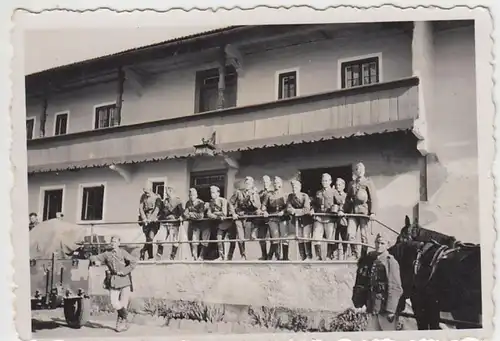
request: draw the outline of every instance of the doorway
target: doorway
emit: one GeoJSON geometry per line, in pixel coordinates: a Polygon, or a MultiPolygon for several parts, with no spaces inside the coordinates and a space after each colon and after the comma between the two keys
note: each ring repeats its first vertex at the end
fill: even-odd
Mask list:
{"type": "Polygon", "coordinates": [[[323,173],[327,173],[331,175],[332,179],[332,186],[333,186],[337,178],[341,178],[345,181],[347,186],[352,177],[352,166],[350,165],[343,166],[324,168],[306,169],[300,170],[300,180],[302,184],[302,192],[308,194],[311,198],[314,197],[316,192],[322,188],[321,181],[321,177],[323,173]]]}

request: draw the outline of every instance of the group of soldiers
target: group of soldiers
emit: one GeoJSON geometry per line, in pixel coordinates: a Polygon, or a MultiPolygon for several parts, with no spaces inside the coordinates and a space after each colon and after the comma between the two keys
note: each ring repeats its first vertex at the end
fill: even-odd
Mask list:
{"type": "MultiPolygon", "coordinates": [[[[210,202],[203,202],[198,196],[197,190],[192,187],[189,191],[189,199],[184,205],[171,186],[166,188],[164,199],[153,192],[150,186],[145,187],[140,199],[139,212],[139,222],[147,240],[139,255],[143,260],[147,252],[149,260],[153,258],[153,240],[162,225],[166,230],[166,238],[171,237],[173,241],[170,259],[175,259],[179,244],[179,229],[183,221],[187,221],[192,232],[191,247],[193,258],[202,260],[206,257],[212,229],[216,231],[219,260],[232,259],[236,246],[236,241],[231,241],[227,255],[224,251],[224,240],[226,236],[237,241],[241,258],[246,260],[245,241],[259,239],[261,254],[260,260],[288,260],[289,249],[289,232],[292,227],[298,240],[299,254],[302,260],[313,260],[313,247],[315,260],[322,260],[322,243],[327,240],[327,259],[344,259],[348,257],[359,258],[358,246],[355,242],[357,232],[360,232],[362,244],[368,244],[367,235],[368,223],[374,216],[376,209],[376,194],[371,180],[365,176],[365,167],[361,162],[353,165],[353,178],[346,188],[344,179],[337,178],[332,188],[332,175],[324,173],[321,178],[322,188],[312,198],[301,190],[301,183],[296,180],[291,180],[292,194],[283,193],[283,180],[277,176],[272,179],[267,175],[262,178],[264,187],[261,191],[256,188],[252,177],[245,177],[244,188],[237,190],[229,200],[221,196],[220,189],[216,186],[210,186],[210,202]],[[270,247],[268,251],[265,238],[270,235],[270,247]],[[332,239],[345,241],[342,247],[332,239]],[[348,245],[351,252],[348,256],[348,245]]],[[[161,259],[163,255],[163,245],[159,243],[156,258],[161,259]]],[[[368,248],[363,245],[360,254],[365,255],[368,248]]]]}

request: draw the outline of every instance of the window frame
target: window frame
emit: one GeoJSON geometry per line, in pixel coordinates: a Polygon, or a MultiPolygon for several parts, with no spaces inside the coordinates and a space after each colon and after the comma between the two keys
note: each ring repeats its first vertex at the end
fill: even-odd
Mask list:
{"type": "MultiPolygon", "coordinates": [[[[210,68],[196,71],[195,80],[195,95],[194,112],[199,113],[208,112],[217,110],[217,107],[212,110],[203,111],[201,110],[202,106],[203,90],[206,88],[218,88],[218,80],[216,86],[207,86],[204,84],[206,79],[217,78],[217,80],[219,76],[217,67],[210,68]]],[[[227,77],[230,75],[234,76],[234,84],[233,84],[236,95],[234,106],[225,106],[225,108],[232,108],[237,107],[238,99],[238,91],[239,75],[237,71],[233,66],[227,65],[226,68],[226,92],[227,90],[227,77]]]]}
{"type": "Polygon", "coordinates": [[[379,53],[375,53],[344,58],[338,60],[338,70],[337,85],[339,90],[359,87],[368,85],[370,84],[353,86],[348,88],[344,87],[344,64],[353,64],[360,63],[372,59],[377,59],[378,77],[378,82],[371,84],[383,83],[383,58],[382,52],[377,52],[379,53]]]}
{"type": "Polygon", "coordinates": [[[103,223],[106,221],[107,193],[107,181],[101,182],[83,183],[79,184],[77,194],[78,192],[77,203],[76,220],[78,224],[88,224],[103,223]],[[100,220],[82,220],[81,217],[83,206],[83,198],[84,188],[100,187],[98,186],[104,186],[103,196],[102,219],[100,220]]]}
{"type": "Polygon", "coordinates": [[[117,126],[101,127],[97,127],[96,129],[97,110],[104,107],[113,106],[117,107],[117,105],[116,101],[109,101],[111,102],[106,102],[98,104],[93,106],[92,121],[92,125],[91,129],[94,130],[106,129],[109,128],[115,127],[117,126]]]}
{"type": "Polygon", "coordinates": [[[166,177],[155,177],[153,178],[148,178],[147,183],[152,188],[153,183],[158,182],[163,182],[164,184],[164,189],[166,189],[168,185],[168,178],[166,177]]]}
{"type": "MultiPolygon", "coordinates": [[[[26,122],[30,120],[33,120],[33,125],[32,134],[32,138],[30,139],[35,139],[36,123],[36,116],[29,116],[31,117],[26,117],[26,122]]],[[[26,137],[28,141],[28,133],[26,130],[26,137]]]]}
{"type": "Polygon", "coordinates": [[[56,136],[65,135],[69,133],[69,129],[70,111],[68,110],[66,111],[64,111],[58,112],[54,114],[53,131],[53,136],[56,136]],[[59,116],[63,116],[61,115],[67,115],[66,124],[66,133],[64,134],[57,134],[57,120],[59,116]]]}
{"type": "MultiPolygon", "coordinates": [[[[189,173],[189,188],[197,188],[194,183],[194,179],[198,178],[214,176],[223,176],[224,178],[223,185],[224,183],[224,193],[220,193],[221,195],[222,196],[229,200],[229,198],[226,198],[228,191],[228,174],[227,169],[213,169],[215,170],[197,171],[193,171],[189,173]]],[[[208,188],[213,185],[212,183],[205,186],[200,186],[198,187],[203,187],[208,188]]]]}
{"type": "Polygon", "coordinates": [[[295,67],[297,68],[291,68],[287,69],[279,70],[275,72],[275,100],[285,100],[291,98],[299,97],[300,95],[300,88],[299,83],[300,85],[299,67],[295,67]],[[281,98],[280,97],[280,90],[281,84],[280,80],[281,76],[288,73],[293,73],[291,72],[295,72],[295,97],[281,98]]]}
{"type": "Polygon", "coordinates": [[[67,185],[62,185],[40,186],[39,191],[38,213],[39,222],[45,221],[43,219],[43,215],[45,200],[45,192],[47,191],[58,190],[62,190],[62,196],[61,211],[64,215],[65,206],[66,186],[67,185]]]}

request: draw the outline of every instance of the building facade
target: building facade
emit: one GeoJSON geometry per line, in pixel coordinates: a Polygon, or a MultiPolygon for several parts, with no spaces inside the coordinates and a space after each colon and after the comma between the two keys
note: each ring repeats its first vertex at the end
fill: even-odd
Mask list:
{"type": "MultiPolygon", "coordinates": [[[[254,176],[260,189],[262,175],[281,176],[286,191],[291,191],[290,180],[301,179],[304,192],[312,193],[320,187],[322,172],[350,181],[352,163],[362,161],[375,185],[379,202],[378,219],[399,232],[406,215],[417,217],[423,225],[469,242],[479,242],[478,199],[474,23],[470,21],[228,27],[26,76],[26,87],[29,208],[45,221],[61,210],[66,220],[81,224],[106,224],[112,222],[131,222],[119,226],[136,228],[137,210],[142,187],[149,181],[160,194],[166,184],[174,186],[178,195],[185,201],[190,187],[197,187],[201,197],[208,200],[208,185],[221,186],[223,196],[229,197],[245,176],[254,176]],[[197,155],[194,146],[212,138],[219,152],[216,156],[197,155]]],[[[374,222],[373,232],[384,231],[388,237],[396,237],[374,222]]]]}

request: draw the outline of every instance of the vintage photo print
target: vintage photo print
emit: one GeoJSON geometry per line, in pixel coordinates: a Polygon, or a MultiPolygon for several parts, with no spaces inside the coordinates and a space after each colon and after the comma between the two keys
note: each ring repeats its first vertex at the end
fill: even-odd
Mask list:
{"type": "Polygon", "coordinates": [[[77,22],[79,13],[21,14],[14,38],[16,50],[13,111],[15,183],[13,236],[16,261],[16,320],[19,336],[32,339],[115,338],[192,340],[205,339],[306,340],[390,338],[394,340],[492,338],[493,247],[496,237],[493,223],[493,124],[491,19],[486,9],[401,9],[389,7],[359,10],[347,7],[328,10],[260,8],[253,11],[200,12],[132,13],[119,17],[109,11],[89,14],[87,25],[55,24],[67,14],[77,22]],[[49,28],[32,24],[46,14],[49,28]],[[100,17],[107,25],[94,25],[100,17]]]}

